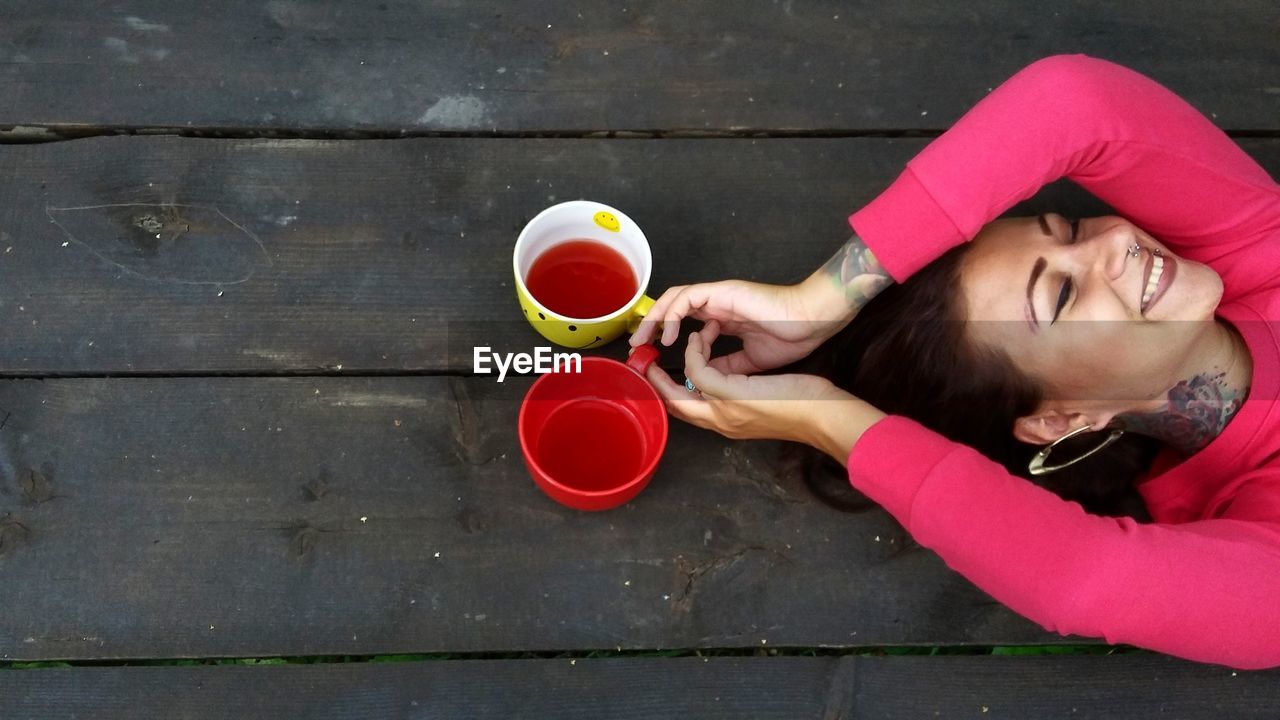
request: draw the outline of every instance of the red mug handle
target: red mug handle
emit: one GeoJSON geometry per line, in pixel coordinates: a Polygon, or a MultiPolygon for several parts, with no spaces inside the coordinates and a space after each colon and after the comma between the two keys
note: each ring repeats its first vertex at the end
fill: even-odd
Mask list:
{"type": "Polygon", "coordinates": [[[647,368],[659,357],[659,351],[653,344],[644,344],[634,349],[626,361],[626,365],[639,374],[644,378],[647,368]]]}

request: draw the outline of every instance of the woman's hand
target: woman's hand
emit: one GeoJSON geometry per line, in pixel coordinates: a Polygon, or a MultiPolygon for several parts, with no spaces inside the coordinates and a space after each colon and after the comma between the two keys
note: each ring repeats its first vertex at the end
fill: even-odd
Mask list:
{"type": "Polygon", "coordinates": [[[681,320],[686,317],[707,321],[717,321],[724,333],[739,337],[743,344],[743,350],[711,360],[711,366],[724,375],[751,374],[780,367],[805,357],[842,327],[847,318],[817,318],[806,285],[771,285],[738,280],[724,281],[672,287],[659,298],[630,339],[630,344],[634,347],[650,342],[656,333],[658,324],[662,324],[661,344],[669,346],[679,337],[681,320]]]}
{"type": "Polygon", "coordinates": [[[687,422],[735,439],[777,439],[805,443],[825,452],[843,464],[856,441],[866,429],[885,415],[879,411],[820,377],[800,374],[746,376],[742,374],[720,372],[709,355],[711,345],[720,332],[719,322],[711,319],[700,332],[691,333],[685,355],[685,374],[697,388],[696,394],[676,383],[656,363],[648,368],[647,377],[662,397],[672,415],[687,422]]]}
{"type": "Polygon", "coordinates": [[[893,281],[863,241],[855,235],[824,265],[799,284],[782,286],[736,280],[672,287],[657,300],[629,342],[634,347],[650,342],[662,324],[661,344],[669,346],[679,337],[681,320],[686,317],[719,322],[724,332],[742,339],[743,350],[711,361],[712,367],[724,374],[749,374],[781,367],[804,357],[844,327],[872,299],[893,281]]]}

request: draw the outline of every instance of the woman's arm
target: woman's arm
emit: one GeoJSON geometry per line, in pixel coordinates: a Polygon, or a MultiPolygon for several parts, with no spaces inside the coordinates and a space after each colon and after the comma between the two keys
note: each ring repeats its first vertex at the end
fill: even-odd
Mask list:
{"type": "Polygon", "coordinates": [[[1280,191],[1267,173],[1199,112],[1165,88],[1138,73],[1102,60],[1079,55],[1050,57],[1030,65],[992,92],[908,164],[906,171],[884,192],[849,220],[893,278],[900,282],[950,248],[972,238],[984,225],[1055,179],[1070,178],[1179,252],[1202,261],[1280,229],[1280,191]]]}
{"type": "Polygon", "coordinates": [[[855,234],[820,268],[799,284],[799,290],[808,307],[808,317],[834,323],[841,330],[861,309],[893,281],[863,240],[855,234]]]}
{"type": "Polygon", "coordinates": [[[807,443],[847,463],[851,483],[890,512],[922,546],[933,549],[947,564],[997,600],[1049,630],[1133,644],[1185,658],[1251,669],[1280,665],[1280,510],[1280,471],[1275,471],[1270,488],[1258,481],[1243,483],[1219,519],[1175,525],[1141,525],[1130,519],[1095,516],[1024,479],[1012,476],[996,463],[905,418],[887,415],[821,378],[804,375],[725,375],[709,365],[710,347],[720,330],[714,320],[690,336],[685,353],[685,372],[701,393],[691,393],[652,364],[647,375],[674,416],[732,438],[773,438],[807,443]]]}
{"type": "Polygon", "coordinates": [[[852,484],[892,513],[921,545],[934,550],[951,567],[1000,602],[1052,632],[1104,638],[1110,643],[1126,643],[1197,661],[1254,669],[1280,665],[1280,504],[1280,477],[1264,488],[1262,479],[1250,484],[1253,500],[1241,495],[1221,518],[1177,525],[1139,524],[1131,519],[1096,516],[1007,471],[970,448],[957,445],[907,419],[890,416],[862,433],[847,461],[852,484]],[[1261,507],[1269,519],[1256,516],[1261,507]]]}

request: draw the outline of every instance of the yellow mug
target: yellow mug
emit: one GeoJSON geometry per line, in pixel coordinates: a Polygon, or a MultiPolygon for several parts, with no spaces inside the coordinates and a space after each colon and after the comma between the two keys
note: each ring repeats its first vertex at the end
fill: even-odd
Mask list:
{"type": "Polygon", "coordinates": [[[575,349],[587,349],[601,346],[619,337],[624,331],[633,333],[655,301],[645,294],[651,276],[652,262],[650,248],[642,231],[628,216],[610,206],[586,200],[576,200],[555,205],[542,211],[527,224],[517,238],[513,255],[513,265],[517,295],[525,317],[541,335],[557,345],[575,349]],[[602,244],[618,252],[627,262],[635,276],[637,290],[629,301],[607,314],[590,318],[571,317],[552,311],[531,294],[526,284],[526,278],[536,259],[550,249],[567,241],[586,240],[602,244]]]}

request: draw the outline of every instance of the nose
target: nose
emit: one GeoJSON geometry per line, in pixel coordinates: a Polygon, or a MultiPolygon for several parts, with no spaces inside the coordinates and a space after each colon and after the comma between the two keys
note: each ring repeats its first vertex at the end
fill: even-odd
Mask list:
{"type": "Polygon", "coordinates": [[[1079,253],[1079,262],[1111,282],[1117,281],[1133,266],[1143,263],[1142,253],[1150,251],[1149,245],[1134,224],[1118,218],[1094,218],[1080,222],[1076,243],[1072,249],[1079,253]],[[1133,251],[1135,247],[1139,249],[1136,256],[1133,251]]]}

